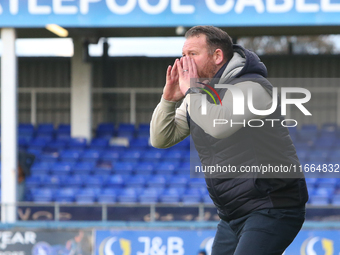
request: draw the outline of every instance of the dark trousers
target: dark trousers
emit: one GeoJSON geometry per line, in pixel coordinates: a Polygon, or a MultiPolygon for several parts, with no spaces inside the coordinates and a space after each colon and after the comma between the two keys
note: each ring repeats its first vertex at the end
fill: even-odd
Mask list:
{"type": "Polygon", "coordinates": [[[305,208],[294,208],[292,209],[264,209],[252,212],[247,215],[228,222],[223,220],[219,222],[216,235],[214,241],[211,255],[281,255],[294,239],[300,230],[305,219],[305,208]]]}

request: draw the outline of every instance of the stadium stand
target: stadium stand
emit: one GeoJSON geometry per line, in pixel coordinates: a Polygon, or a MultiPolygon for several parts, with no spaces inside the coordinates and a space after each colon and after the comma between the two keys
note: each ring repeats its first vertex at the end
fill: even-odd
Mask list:
{"type": "MultiPolygon", "coordinates": [[[[84,203],[179,203],[212,203],[205,187],[205,181],[201,178],[190,178],[190,139],[188,138],[171,148],[165,150],[155,149],[149,145],[149,124],[141,124],[137,127],[131,124],[121,123],[117,127],[112,123],[101,123],[95,131],[96,137],[89,142],[82,138],[70,138],[70,125],[62,124],[56,129],[49,123],[39,124],[36,128],[30,124],[19,124],[19,148],[25,150],[36,155],[36,160],[31,169],[31,175],[26,178],[26,200],[39,203],[43,202],[84,203]],[[114,137],[125,137],[128,141],[129,146],[111,143],[114,137]]],[[[340,180],[333,178],[326,178],[322,170],[322,164],[337,163],[340,156],[340,132],[335,123],[327,123],[319,128],[314,124],[304,125],[300,129],[288,128],[297,150],[298,156],[302,164],[316,164],[305,173],[310,196],[309,204],[316,205],[340,205],[340,180]],[[320,163],[321,168],[317,168],[320,163]]]]}

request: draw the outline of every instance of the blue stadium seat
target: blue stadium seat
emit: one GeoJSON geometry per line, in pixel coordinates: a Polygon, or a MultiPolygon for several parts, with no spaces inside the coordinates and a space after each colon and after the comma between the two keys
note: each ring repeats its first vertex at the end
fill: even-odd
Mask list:
{"type": "Polygon", "coordinates": [[[118,202],[123,203],[136,203],[138,202],[137,193],[136,189],[130,188],[128,189],[123,189],[118,196],[118,202]]]}
{"type": "Polygon", "coordinates": [[[18,135],[21,136],[21,135],[24,136],[33,137],[34,135],[34,126],[32,124],[26,123],[20,123],[18,127],[18,135]]]}
{"type": "Polygon", "coordinates": [[[166,184],[166,178],[163,176],[156,175],[154,176],[150,176],[146,182],[146,183],[149,188],[165,188],[166,184]]]}
{"type": "Polygon", "coordinates": [[[29,144],[32,139],[31,137],[19,136],[18,139],[18,143],[19,147],[25,150],[26,150],[29,144]]]}
{"type": "Polygon", "coordinates": [[[107,176],[112,174],[113,173],[113,169],[111,163],[104,162],[97,164],[93,169],[93,173],[96,175],[100,175],[107,176]]]}
{"type": "Polygon", "coordinates": [[[337,181],[335,178],[320,178],[318,179],[317,180],[317,186],[319,189],[322,188],[329,189],[333,189],[333,191],[336,187],[337,181]]]}
{"type": "Polygon", "coordinates": [[[182,202],[186,204],[194,204],[202,202],[202,193],[200,189],[187,189],[183,195],[181,197],[182,202]]]}
{"type": "Polygon", "coordinates": [[[27,189],[33,189],[40,188],[43,183],[44,185],[44,177],[47,177],[45,176],[37,175],[31,176],[33,175],[26,177],[26,180],[25,185],[27,189]]]}
{"type": "Polygon", "coordinates": [[[116,196],[121,192],[122,188],[116,188],[109,187],[101,189],[101,190],[99,194],[103,194],[114,195],[116,196]]]}
{"type": "Polygon", "coordinates": [[[315,178],[305,178],[305,179],[307,186],[309,184],[313,186],[313,187],[316,186],[317,180],[319,179],[315,178]]]}
{"type": "Polygon", "coordinates": [[[124,178],[120,175],[112,175],[114,176],[111,176],[106,180],[105,185],[108,189],[109,188],[120,189],[124,187],[125,183],[124,178]]]}
{"type": "Polygon", "coordinates": [[[59,151],[59,152],[65,149],[66,149],[67,143],[67,141],[65,140],[57,140],[50,142],[46,145],[46,149],[49,151],[59,151]]]}
{"type": "Polygon", "coordinates": [[[340,171],[339,165],[340,165],[339,161],[339,157],[333,154],[334,155],[331,155],[329,159],[329,163],[332,164],[334,170],[340,171]]]}
{"type": "Polygon", "coordinates": [[[340,204],[340,194],[337,194],[333,196],[332,199],[332,205],[337,206],[339,206],[340,204]]]}
{"type": "Polygon", "coordinates": [[[71,138],[68,142],[67,147],[72,150],[83,150],[85,149],[87,145],[87,141],[86,138],[71,138]]]}
{"type": "Polygon", "coordinates": [[[120,123],[117,132],[117,136],[120,137],[126,137],[130,139],[134,138],[135,134],[135,128],[134,124],[122,123],[120,123]]]}
{"type": "Polygon", "coordinates": [[[43,124],[39,124],[37,130],[37,135],[40,134],[44,134],[53,135],[54,133],[54,127],[52,123],[41,123],[43,124]]]}
{"type": "Polygon", "coordinates": [[[81,151],[73,149],[74,150],[69,149],[71,150],[65,150],[60,153],[60,161],[63,162],[69,162],[73,163],[77,162],[80,157],[81,153],[81,151]]]}
{"type": "Polygon", "coordinates": [[[137,132],[137,137],[149,137],[150,135],[150,124],[139,124],[139,126],[137,132]]]}
{"type": "Polygon", "coordinates": [[[141,151],[137,150],[129,150],[125,152],[121,155],[121,161],[124,162],[132,162],[137,163],[140,159],[142,154],[141,151]]]}
{"type": "Polygon", "coordinates": [[[328,140],[332,139],[336,140],[337,138],[337,130],[332,131],[324,130],[320,130],[319,139],[323,139],[328,140]]]}
{"type": "Polygon", "coordinates": [[[318,132],[318,128],[316,124],[303,124],[300,130],[301,131],[311,131],[318,132]]]}
{"type": "Polygon", "coordinates": [[[159,175],[173,175],[175,173],[176,169],[177,168],[179,164],[178,163],[168,162],[161,162],[155,166],[156,174],[159,175]]]}
{"type": "Polygon", "coordinates": [[[76,203],[85,204],[94,203],[96,200],[98,193],[99,195],[100,189],[83,188],[85,189],[80,189],[75,196],[75,201],[76,203]]]}
{"type": "Polygon", "coordinates": [[[114,134],[115,128],[113,123],[102,123],[98,125],[96,132],[97,137],[104,137],[111,138],[114,134]]]}
{"type": "Polygon", "coordinates": [[[91,174],[92,171],[95,167],[95,163],[91,162],[77,162],[72,168],[72,173],[76,175],[87,175],[91,174]]]}
{"type": "Polygon", "coordinates": [[[312,143],[301,141],[303,142],[299,141],[295,141],[297,142],[294,142],[294,146],[295,146],[297,152],[301,150],[309,151],[311,147],[312,143]]]}
{"type": "Polygon", "coordinates": [[[46,203],[53,202],[54,198],[54,196],[55,190],[47,188],[39,188],[37,189],[31,189],[31,191],[32,201],[38,203],[46,203]]]}
{"type": "Polygon", "coordinates": [[[176,173],[180,175],[190,175],[190,162],[182,162],[184,163],[180,163],[178,167],[176,169],[176,173]]]}
{"type": "Polygon", "coordinates": [[[61,135],[70,136],[71,132],[71,129],[70,124],[59,124],[58,129],[57,127],[56,133],[57,135],[61,135]]]}
{"type": "Polygon", "coordinates": [[[106,176],[88,175],[86,176],[85,174],[84,179],[84,186],[87,188],[102,188],[106,182],[106,176]]]}
{"type": "Polygon", "coordinates": [[[151,148],[153,149],[149,149],[142,154],[142,158],[141,158],[144,162],[151,163],[156,163],[160,162],[160,161],[165,153],[165,150],[155,149],[151,148]]]}
{"type": "Polygon", "coordinates": [[[55,202],[64,203],[71,203],[75,201],[75,194],[79,193],[78,192],[78,189],[70,188],[62,188],[57,190],[55,196],[55,202]]]}
{"type": "Polygon", "coordinates": [[[324,149],[325,150],[317,149],[315,150],[310,151],[309,156],[308,158],[311,163],[320,162],[327,163],[328,155],[328,151],[324,149]]]}
{"type": "Polygon", "coordinates": [[[120,156],[122,153],[118,151],[108,150],[110,151],[105,150],[107,151],[104,151],[101,157],[101,160],[104,161],[117,162],[120,158],[120,156]]]}
{"type": "Polygon", "coordinates": [[[197,153],[193,154],[195,153],[193,153],[189,150],[184,150],[182,155],[182,159],[183,163],[190,163],[190,161],[194,159],[199,161],[199,158],[197,153]]]}
{"type": "Polygon", "coordinates": [[[109,144],[108,149],[107,147],[106,151],[112,151],[122,153],[128,150],[128,147],[124,146],[126,145],[116,144],[109,144]]]}
{"type": "Polygon", "coordinates": [[[55,139],[57,141],[65,141],[67,145],[69,143],[71,139],[72,139],[70,135],[66,134],[56,134],[55,139]]]}
{"type": "Polygon", "coordinates": [[[160,202],[165,203],[174,203],[176,204],[180,202],[180,197],[183,193],[184,192],[179,189],[175,189],[171,188],[172,189],[166,189],[162,195],[160,197],[160,202]]]}
{"type": "Polygon", "coordinates": [[[329,196],[325,195],[311,195],[309,201],[310,204],[312,205],[316,205],[320,206],[324,205],[328,205],[330,202],[329,196]]]}
{"type": "Polygon", "coordinates": [[[208,194],[204,194],[202,197],[202,202],[205,204],[213,204],[213,203],[212,199],[211,199],[209,194],[207,193],[208,194]]]}
{"type": "Polygon", "coordinates": [[[54,138],[55,137],[51,134],[43,133],[37,133],[35,137],[35,139],[44,140],[47,142],[51,142],[54,138]]]}
{"type": "Polygon", "coordinates": [[[306,161],[309,157],[310,150],[309,148],[305,149],[307,148],[301,148],[297,149],[297,155],[300,161],[306,161]]]}
{"type": "Polygon", "coordinates": [[[154,165],[153,163],[143,162],[142,163],[138,163],[135,167],[135,173],[139,175],[151,176],[154,170],[154,165]]]}
{"type": "Polygon", "coordinates": [[[326,134],[326,136],[330,135],[331,137],[336,136],[336,134],[338,130],[337,124],[335,123],[324,123],[321,128],[320,132],[320,136],[325,136],[326,134]]]}
{"type": "Polygon", "coordinates": [[[189,188],[194,189],[196,188],[201,189],[206,189],[206,183],[204,178],[190,178],[189,182],[188,184],[189,188]]]}
{"type": "Polygon", "coordinates": [[[177,176],[172,176],[172,177],[168,183],[170,189],[171,188],[180,188],[185,189],[187,186],[188,181],[189,183],[190,176],[180,175],[175,175],[177,176]]]}
{"type": "Polygon", "coordinates": [[[41,187],[44,188],[49,188],[56,189],[60,188],[61,184],[62,183],[64,179],[62,177],[64,176],[46,176],[43,183],[41,183],[41,187]]]}
{"type": "Polygon", "coordinates": [[[190,138],[188,137],[186,138],[182,141],[171,147],[171,149],[178,150],[176,149],[181,150],[186,150],[190,149],[190,138]]]}
{"type": "Polygon", "coordinates": [[[297,134],[298,131],[296,126],[294,127],[288,127],[288,128],[290,135],[295,134],[297,134]]]}
{"type": "Polygon", "coordinates": [[[107,148],[109,143],[109,139],[107,138],[96,138],[92,139],[92,140],[90,144],[90,148],[93,150],[103,150],[107,148]]]}
{"type": "Polygon", "coordinates": [[[318,133],[318,129],[316,125],[312,124],[304,124],[300,130],[299,129],[298,135],[297,137],[299,141],[311,141],[315,140],[316,137],[318,133]]]}
{"type": "Polygon", "coordinates": [[[71,188],[78,189],[82,187],[84,182],[84,177],[82,176],[76,175],[72,175],[74,176],[67,176],[67,178],[65,178],[63,183],[61,184],[65,187],[71,188]]]}
{"type": "Polygon", "coordinates": [[[125,184],[126,188],[144,188],[146,181],[145,177],[140,175],[136,175],[126,180],[125,184]]]}
{"type": "Polygon", "coordinates": [[[102,189],[101,194],[100,192],[97,196],[97,199],[98,203],[108,203],[106,204],[116,203],[117,199],[117,195],[118,195],[117,189],[109,188],[104,188],[106,189],[102,189]]]}
{"type": "Polygon", "coordinates": [[[101,156],[102,152],[103,151],[90,149],[89,150],[85,150],[80,156],[80,160],[83,162],[86,162],[97,163],[97,162],[101,156]]]}
{"type": "Polygon", "coordinates": [[[42,163],[43,162],[38,162],[33,164],[30,170],[32,176],[39,175],[48,175],[50,172],[51,166],[52,165],[46,162],[42,163]]]}
{"type": "Polygon", "coordinates": [[[125,175],[131,175],[134,170],[136,163],[122,162],[118,162],[114,164],[113,165],[113,171],[116,173],[114,174],[125,175]]]}
{"type": "Polygon", "coordinates": [[[40,156],[36,158],[36,162],[37,161],[44,163],[48,163],[52,164],[57,162],[59,157],[59,154],[55,152],[53,153],[45,153],[43,152],[40,156]]]}
{"type": "Polygon", "coordinates": [[[48,142],[44,139],[39,139],[37,138],[30,142],[30,143],[28,147],[30,149],[43,150],[46,146],[48,142]]]}
{"type": "Polygon", "coordinates": [[[142,192],[139,196],[139,202],[143,204],[150,204],[157,203],[159,199],[159,196],[163,193],[163,189],[151,188],[147,188],[142,191],[142,192]]]}
{"type": "Polygon", "coordinates": [[[323,136],[316,139],[313,145],[316,149],[320,150],[331,149],[335,146],[337,141],[336,142],[335,136],[333,137],[327,137],[323,136]]]}
{"type": "Polygon", "coordinates": [[[183,155],[183,150],[168,150],[163,156],[164,160],[169,161],[178,162],[178,164],[181,160],[183,155]]]}
{"type": "Polygon", "coordinates": [[[336,148],[336,149],[331,150],[329,153],[330,158],[340,158],[340,148],[336,148]]]}
{"type": "Polygon", "coordinates": [[[316,188],[313,187],[307,184],[308,195],[309,194],[314,194],[316,188]]]}
{"type": "Polygon", "coordinates": [[[147,137],[144,137],[140,138],[136,138],[132,139],[129,143],[129,147],[132,149],[143,150],[149,147],[149,138],[147,137]]]}
{"type": "Polygon", "coordinates": [[[316,188],[313,193],[313,195],[321,196],[325,196],[330,197],[332,196],[335,190],[334,188],[316,188]]]}
{"type": "Polygon", "coordinates": [[[74,165],[73,163],[65,162],[59,162],[52,165],[51,170],[50,169],[52,175],[70,175],[73,164],[74,165]]]}

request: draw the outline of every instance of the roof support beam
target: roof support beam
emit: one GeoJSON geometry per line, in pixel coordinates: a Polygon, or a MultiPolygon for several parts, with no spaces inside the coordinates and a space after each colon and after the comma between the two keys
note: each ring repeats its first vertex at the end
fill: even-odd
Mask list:
{"type": "Polygon", "coordinates": [[[16,32],[14,28],[1,28],[1,36],[3,47],[3,51],[1,61],[1,169],[1,201],[3,205],[1,208],[1,221],[4,223],[12,223],[16,221],[16,207],[17,169],[18,164],[17,149],[17,120],[18,116],[17,101],[17,81],[18,77],[17,68],[17,59],[15,49],[16,32]]]}

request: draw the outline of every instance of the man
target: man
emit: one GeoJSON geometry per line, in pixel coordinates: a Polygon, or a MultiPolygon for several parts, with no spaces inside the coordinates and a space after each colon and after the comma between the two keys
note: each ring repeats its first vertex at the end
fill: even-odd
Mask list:
{"type": "Polygon", "coordinates": [[[152,115],[150,135],[151,143],[156,148],[168,148],[182,140],[190,134],[193,140],[203,166],[234,166],[237,172],[229,173],[218,173],[211,176],[206,173],[206,182],[209,194],[217,208],[220,219],[212,249],[212,255],[270,255],[281,255],[298,233],[305,219],[305,204],[308,199],[306,184],[303,176],[262,176],[257,172],[241,172],[243,167],[260,167],[264,165],[279,166],[296,166],[300,164],[287,128],[279,124],[283,119],[280,113],[280,106],[269,116],[254,115],[244,104],[244,115],[233,115],[233,96],[230,90],[223,88],[213,88],[215,84],[230,84],[244,93],[244,102],[248,102],[248,90],[252,91],[251,97],[254,108],[258,110],[269,110],[272,105],[272,85],[265,79],[267,71],[264,65],[255,54],[237,45],[233,45],[230,37],[222,30],[209,26],[196,26],[187,31],[181,60],[176,59],[174,65],[168,67],[166,74],[166,82],[161,100],[152,115]],[[222,101],[209,99],[206,105],[206,114],[202,114],[202,89],[190,87],[190,83],[199,84],[198,77],[205,85],[205,90],[216,91],[222,101]],[[281,121],[264,121],[262,127],[253,127],[244,124],[253,119],[273,119],[281,121]],[[214,125],[215,119],[223,119],[236,125],[214,125]],[[176,103],[183,99],[180,107],[176,109],[176,103]]]}

